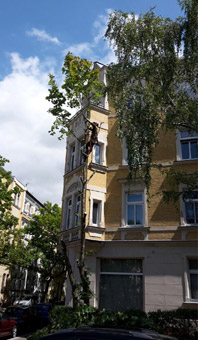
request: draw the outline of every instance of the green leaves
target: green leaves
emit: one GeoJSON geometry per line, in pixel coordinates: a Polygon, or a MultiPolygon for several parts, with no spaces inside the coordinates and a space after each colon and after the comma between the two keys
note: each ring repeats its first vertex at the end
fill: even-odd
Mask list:
{"type": "Polygon", "coordinates": [[[14,195],[20,192],[19,188],[16,187],[12,188],[10,186],[13,180],[12,177],[11,172],[5,170],[4,168],[5,164],[10,161],[0,156],[0,255],[1,263],[7,263],[7,259],[9,254],[9,250],[11,245],[11,241],[13,238],[16,231],[15,229],[18,223],[18,219],[12,215],[12,211],[13,197],[14,195]]]}
{"type": "Polygon", "coordinates": [[[49,272],[51,267],[59,260],[60,256],[61,255],[57,253],[57,249],[59,241],[59,237],[61,214],[61,210],[57,204],[53,205],[49,202],[46,202],[43,208],[40,208],[40,215],[34,215],[29,225],[24,228],[24,235],[29,235],[29,240],[27,246],[28,251],[30,250],[34,255],[37,254],[36,257],[41,259],[41,265],[38,270],[39,271],[45,272],[45,271],[49,272]]]}
{"type": "Polygon", "coordinates": [[[64,78],[63,83],[61,86],[62,91],[60,91],[55,81],[55,77],[50,74],[49,77],[50,78],[49,83],[50,86],[49,95],[45,98],[54,105],[48,111],[56,118],[49,132],[52,135],[54,135],[58,129],[59,139],[61,139],[68,134],[70,113],[66,108],[68,107],[72,109],[73,108],[79,109],[83,105],[85,105],[86,101],[91,99],[92,103],[97,103],[99,98],[102,96],[103,86],[99,79],[99,69],[93,69],[92,62],[85,59],[80,59],[79,57],[73,56],[69,51],[65,58],[62,70],[62,73],[64,78]]]}
{"type": "Polygon", "coordinates": [[[184,18],[179,18],[174,21],[156,15],[152,9],[147,13],[138,17],[133,12],[127,13],[116,11],[110,15],[108,26],[105,36],[113,47],[118,59],[117,63],[108,65],[107,73],[108,85],[107,90],[115,106],[115,110],[118,115],[118,127],[117,134],[121,139],[125,138],[128,151],[129,176],[132,180],[141,175],[145,182],[148,189],[150,185],[150,170],[152,163],[152,156],[158,141],[158,131],[163,125],[168,129],[184,129],[197,131],[198,127],[198,34],[198,2],[193,0],[185,0],[180,2],[185,14],[184,18]]]}

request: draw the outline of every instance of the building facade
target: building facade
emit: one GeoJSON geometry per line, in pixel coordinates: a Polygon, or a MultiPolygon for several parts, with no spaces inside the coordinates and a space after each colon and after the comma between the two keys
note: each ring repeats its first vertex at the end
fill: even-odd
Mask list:
{"type": "MultiPolygon", "coordinates": [[[[33,272],[20,268],[13,269],[12,271],[8,270],[5,266],[0,266],[0,303],[4,305],[8,305],[12,303],[15,299],[27,295],[33,296],[35,295],[39,295],[40,291],[39,273],[33,272]]],[[[18,219],[18,223],[17,228],[24,228],[25,225],[28,225],[31,218],[33,214],[39,213],[39,209],[43,206],[41,202],[34,197],[27,189],[27,187],[20,182],[16,177],[14,177],[9,189],[13,189],[16,186],[21,190],[19,194],[15,194],[13,197],[12,214],[18,219]]],[[[28,240],[28,234],[27,237],[28,240]]]]}
{"type": "MultiPolygon", "coordinates": [[[[83,143],[87,119],[99,126],[98,143],[93,148],[88,157],[86,168],[86,177],[87,181],[84,208],[86,215],[86,264],[90,272],[90,282],[93,293],[91,304],[96,307],[117,310],[132,308],[142,309],[147,312],[159,309],[168,310],[180,307],[196,307],[198,302],[198,278],[197,245],[198,211],[198,191],[194,191],[192,196],[178,202],[166,204],[158,192],[168,188],[166,174],[158,170],[159,163],[164,170],[168,170],[172,165],[176,169],[192,173],[197,169],[198,149],[197,150],[198,135],[187,131],[168,132],[162,129],[159,133],[159,144],[156,148],[152,161],[157,165],[150,172],[152,177],[149,202],[144,182],[140,179],[133,183],[129,183],[128,178],[127,153],[126,145],[116,137],[117,119],[116,112],[109,104],[107,98],[103,98],[98,106],[91,106],[91,110],[87,112],[86,107],[77,113],[71,120],[70,127],[75,133],[67,139],[63,197],[62,236],[67,245],[71,262],[76,278],[79,278],[77,263],[80,247],[80,214],[82,201],[80,197],[83,166],[83,143]]],[[[66,303],[72,305],[72,299],[70,283],[67,279],[67,286],[66,303]]],[[[101,80],[105,82],[105,67],[94,65],[100,68],[101,80]]]]}

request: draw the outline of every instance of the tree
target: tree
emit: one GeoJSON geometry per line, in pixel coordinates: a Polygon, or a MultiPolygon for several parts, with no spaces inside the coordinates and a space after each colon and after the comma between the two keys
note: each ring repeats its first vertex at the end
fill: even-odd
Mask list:
{"type": "Polygon", "coordinates": [[[0,264],[6,264],[10,246],[13,239],[13,234],[18,223],[18,219],[12,215],[12,211],[13,197],[14,195],[19,193],[20,189],[16,187],[10,190],[10,186],[13,180],[12,177],[11,172],[5,170],[4,168],[5,164],[10,161],[0,156],[0,260],[0,264]]]}
{"type": "Polygon", "coordinates": [[[49,77],[50,79],[49,84],[50,86],[49,91],[49,95],[45,98],[54,105],[48,110],[55,118],[55,120],[51,128],[50,133],[52,135],[56,134],[56,130],[58,130],[60,139],[69,134],[70,130],[69,125],[71,114],[66,107],[80,109],[86,101],[89,110],[89,100],[91,99],[93,103],[97,103],[99,98],[100,98],[103,87],[99,79],[99,69],[92,69],[92,62],[85,59],[80,59],[79,57],[73,56],[69,51],[65,58],[64,63],[62,69],[62,73],[64,77],[63,85],[62,83],[61,88],[64,91],[60,91],[58,86],[56,83],[54,75],[50,74],[49,77]]]}
{"type": "Polygon", "coordinates": [[[56,204],[52,205],[50,202],[46,202],[43,208],[39,208],[39,214],[33,215],[28,225],[23,228],[11,228],[9,232],[9,242],[3,244],[1,263],[5,264],[11,271],[15,271],[19,269],[28,270],[28,279],[30,279],[32,274],[35,278],[38,272],[40,275],[40,280],[41,284],[44,288],[43,295],[43,300],[45,300],[49,289],[50,283],[54,280],[65,276],[66,268],[64,257],[60,249],[59,236],[59,232],[61,217],[61,208],[56,204]]]}
{"type": "Polygon", "coordinates": [[[48,293],[49,287],[51,282],[57,278],[65,275],[66,269],[64,258],[60,250],[59,241],[59,232],[61,217],[61,208],[56,204],[52,205],[49,201],[44,204],[44,207],[39,209],[39,214],[35,214],[30,221],[29,225],[25,226],[25,228],[20,231],[22,242],[20,247],[18,247],[18,251],[20,251],[23,261],[15,264],[21,265],[29,270],[34,270],[34,272],[41,274],[41,283],[43,283],[45,288],[43,300],[48,293]],[[23,249],[23,252],[20,250],[23,249]]]}
{"type": "MultiPolygon", "coordinates": [[[[58,129],[59,139],[72,133],[75,136],[74,132],[70,130],[70,114],[67,107],[85,110],[87,111],[87,115],[83,115],[85,122],[85,141],[84,145],[85,147],[84,154],[91,151],[88,147],[86,151],[87,137],[88,124],[90,124],[88,117],[90,108],[90,103],[97,104],[99,99],[102,95],[103,91],[103,85],[99,80],[99,70],[93,68],[93,63],[87,60],[75,57],[69,52],[65,58],[62,70],[64,80],[60,90],[56,83],[53,75],[50,75],[49,87],[49,94],[46,99],[54,105],[48,110],[55,118],[49,134],[54,135],[58,129]]],[[[76,308],[81,300],[88,305],[92,293],[90,289],[89,275],[85,263],[85,223],[86,219],[85,210],[85,191],[86,185],[89,180],[86,176],[87,160],[88,157],[84,157],[83,169],[81,179],[81,211],[80,226],[81,230],[80,253],[78,261],[78,265],[80,277],[80,283],[76,281],[73,272],[68,253],[67,245],[62,239],[62,246],[65,259],[67,265],[67,269],[72,289],[73,305],[76,308]]]]}
{"type": "MultiPolygon", "coordinates": [[[[158,131],[163,127],[168,130],[185,129],[193,132],[198,131],[198,11],[198,0],[184,0],[179,3],[184,12],[184,17],[179,17],[175,21],[155,15],[153,8],[147,13],[136,18],[135,13],[125,13],[121,11],[116,11],[110,15],[108,26],[105,36],[110,42],[114,49],[118,61],[109,65],[107,74],[108,82],[108,90],[118,116],[118,125],[117,134],[121,139],[125,138],[128,150],[129,178],[134,179],[138,176],[142,176],[148,189],[150,185],[151,177],[152,158],[154,150],[158,142],[158,131]]],[[[186,174],[178,172],[173,167],[167,176],[176,184],[185,182],[188,190],[192,190],[192,181],[186,174]]],[[[177,199],[186,192],[177,192],[175,190],[165,191],[164,196],[167,201],[177,199]]],[[[197,187],[198,172],[195,171],[193,184],[197,187]]]]}
{"type": "Polygon", "coordinates": [[[20,189],[16,186],[12,189],[9,188],[13,180],[11,172],[6,171],[3,167],[8,161],[0,155],[0,263],[5,265],[10,269],[22,268],[30,271],[32,270],[41,274],[41,280],[45,285],[44,297],[47,295],[50,283],[54,279],[65,276],[66,268],[64,258],[60,250],[59,239],[59,230],[61,218],[61,208],[56,204],[52,205],[50,202],[46,202],[43,208],[40,208],[40,214],[33,216],[29,224],[24,229],[20,229],[17,227],[18,219],[12,215],[12,207],[14,195],[20,193],[20,189]]]}

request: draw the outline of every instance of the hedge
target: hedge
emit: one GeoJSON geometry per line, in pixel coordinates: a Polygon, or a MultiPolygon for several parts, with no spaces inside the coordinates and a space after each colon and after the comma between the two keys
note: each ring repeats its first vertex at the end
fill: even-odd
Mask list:
{"type": "Polygon", "coordinates": [[[180,309],[168,311],[159,311],[146,313],[139,310],[129,310],[117,312],[113,312],[105,310],[100,310],[90,306],[82,305],[80,307],[74,310],[73,308],[64,306],[55,306],[52,310],[50,317],[50,323],[48,327],[38,331],[33,335],[28,338],[28,340],[36,340],[42,336],[56,331],[61,329],[72,328],[83,326],[89,326],[113,328],[132,329],[145,328],[154,330],[166,335],[171,335],[181,340],[197,340],[198,336],[198,316],[196,310],[186,309],[180,309]]]}

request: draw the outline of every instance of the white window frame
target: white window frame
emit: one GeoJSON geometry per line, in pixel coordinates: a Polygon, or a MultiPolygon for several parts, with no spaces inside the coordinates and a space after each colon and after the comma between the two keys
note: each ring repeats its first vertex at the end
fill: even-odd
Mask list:
{"type": "Polygon", "coordinates": [[[24,209],[24,211],[27,215],[29,213],[30,207],[30,203],[29,202],[25,202],[24,209]]]}
{"type": "Polygon", "coordinates": [[[20,206],[21,195],[22,194],[19,193],[15,194],[14,203],[15,206],[19,208],[20,206]]]}
{"type": "Polygon", "coordinates": [[[126,199],[125,197],[126,203],[126,226],[129,227],[139,227],[144,226],[144,193],[142,192],[129,192],[127,193],[126,194],[126,199]],[[128,224],[128,207],[130,206],[134,207],[134,224],[128,224]],[[137,224],[136,221],[136,206],[141,206],[142,210],[142,222],[141,224],[137,224]],[[136,201],[132,202],[128,201],[128,195],[130,195],[131,194],[138,194],[142,195],[142,200],[140,201],[136,201]]]}
{"type": "Polygon", "coordinates": [[[65,230],[67,230],[71,228],[72,214],[72,197],[68,197],[66,201],[66,213],[65,226],[65,230]],[[69,212],[69,216],[68,214],[69,212]]]}
{"type": "Polygon", "coordinates": [[[64,189],[63,204],[63,211],[61,227],[63,231],[64,231],[68,230],[67,225],[67,217],[68,203],[70,199],[72,201],[70,209],[71,214],[70,218],[69,229],[73,229],[75,226],[75,219],[76,201],[76,197],[80,195],[81,189],[81,184],[80,179],[78,175],[74,174],[72,177],[72,180],[66,184],[66,188],[64,189]]]}
{"type": "Polygon", "coordinates": [[[192,298],[191,285],[191,274],[197,274],[198,277],[198,269],[190,269],[190,261],[193,260],[197,260],[198,262],[198,259],[192,258],[188,258],[188,276],[189,282],[188,280],[189,284],[188,282],[189,288],[189,296],[191,301],[198,302],[198,298],[192,298]]]}
{"type": "Polygon", "coordinates": [[[98,144],[95,144],[93,150],[93,155],[92,159],[93,163],[97,164],[101,164],[101,150],[102,152],[101,147],[101,146],[98,142],[98,144]],[[99,152],[99,154],[97,154],[97,149],[99,152]]]}
{"type": "MultiPolygon", "coordinates": [[[[192,158],[191,155],[190,143],[193,141],[198,141],[198,134],[193,135],[191,137],[190,133],[189,136],[183,137],[182,138],[181,133],[189,130],[176,130],[176,142],[177,156],[177,160],[181,161],[185,161],[194,160],[198,159],[198,157],[196,158],[192,158]],[[188,142],[189,144],[189,158],[183,158],[182,155],[182,142],[188,142]]],[[[193,130],[192,133],[193,134],[193,130]]]]}
{"type": "Polygon", "coordinates": [[[105,150],[104,143],[100,142],[97,143],[99,144],[95,144],[93,148],[92,155],[92,162],[99,165],[105,165],[105,161],[104,157],[105,159],[104,152],[105,150]],[[99,147],[100,154],[99,155],[99,162],[96,162],[96,148],[99,147]]]}
{"type": "Polygon", "coordinates": [[[191,291],[191,285],[190,278],[190,274],[198,274],[198,270],[194,270],[190,269],[190,265],[189,261],[192,260],[198,260],[197,256],[190,256],[187,254],[185,254],[184,263],[184,279],[185,297],[185,303],[194,303],[198,304],[198,299],[192,298],[191,291]]]}
{"type": "Polygon", "coordinates": [[[121,227],[132,228],[136,228],[145,227],[148,225],[147,210],[147,196],[146,189],[145,185],[141,182],[142,183],[137,183],[133,185],[129,185],[126,179],[124,182],[122,186],[122,212],[121,227]],[[139,224],[135,225],[128,225],[127,222],[127,195],[130,194],[137,194],[141,193],[143,196],[142,204],[143,208],[143,222],[140,226],[139,224]]]}
{"type": "Polygon", "coordinates": [[[31,215],[35,213],[35,206],[31,206],[30,209],[30,213],[31,215]]]}
{"type": "MultiPolygon", "coordinates": [[[[181,195],[180,197],[180,222],[182,226],[196,226],[197,224],[197,222],[193,223],[189,223],[187,222],[186,211],[185,201],[181,195]]],[[[181,191],[185,189],[185,186],[184,185],[180,185],[179,187],[179,191],[181,191]]],[[[192,202],[198,202],[198,199],[194,199],[196,200],[192,200],[192,202]]],[[[195,212],[195,206],[194,208],[194,214],[195,212]]],[[[194,190],[194,191],[198,191],[198,190],[194,190]]],[[[191,201],[190,198],[189,201],[191,201]]]]}
{"type": "Polygon", "coordinates": [[[74,226],[77,227],[79,226],[81,215],[81,195],[76,195],[75,200],[75,206],[74,221],[74,226]]]}
{"type": "MultiPolygon", "coordinates": [[[[185,218],[186,224],[191,225],[197,225],[198,223],[197,221],[196,223],[196,202],[198,205],[198,198],[193,199],[187,198],[189,199],[185,199],[184,203],[185,207],[185,218]],[[192,223],[187,222],[186,209],[185,201],[186,202],[188,203],[188,202],[193,204],[193,214],[194,222],[192,223]]],[[[193,190],[197,192],[198,192],[198,190],[193,190]]]]}
{"type": "Polygon", "coordinates": [[[92,225],[95,226],[99,227],[100,226],[101,216],[101,201],[97,200],[93,200],[92,205],[92,225]],[[94,217],[94,204],[97,204],[97,213],[96,218],[96,222],[95,224],[94,217]]]}
{"type": "Polygon", "coordinates": [[[103,191],[99,191],[102,189],[98,187],[94,187],[95,190],[90,190],[90,202],[89,221],[89,226],[97,227],[101,227],[104,228],[104,208],[105,196],[105,192],[103,191]],[[98,221],[97,224],[93,223],[93,203],[99,203],[98,221]]]}
{"type": "Polygon", "coordinates": [[[78,160],[78,164],[79,166],[83,164],[83,154],[85,142],[83,139],[80,141],[79,142],[79,151],[78,160]]]}
{"type": "Polygon", "coordinates": [[[69,158],[70,156],[69,163],[69,171],[70,171],[74,170],[75,166],[75,154],[76,148],[75,144],[72,144],[70,147],[69,158]]]}

